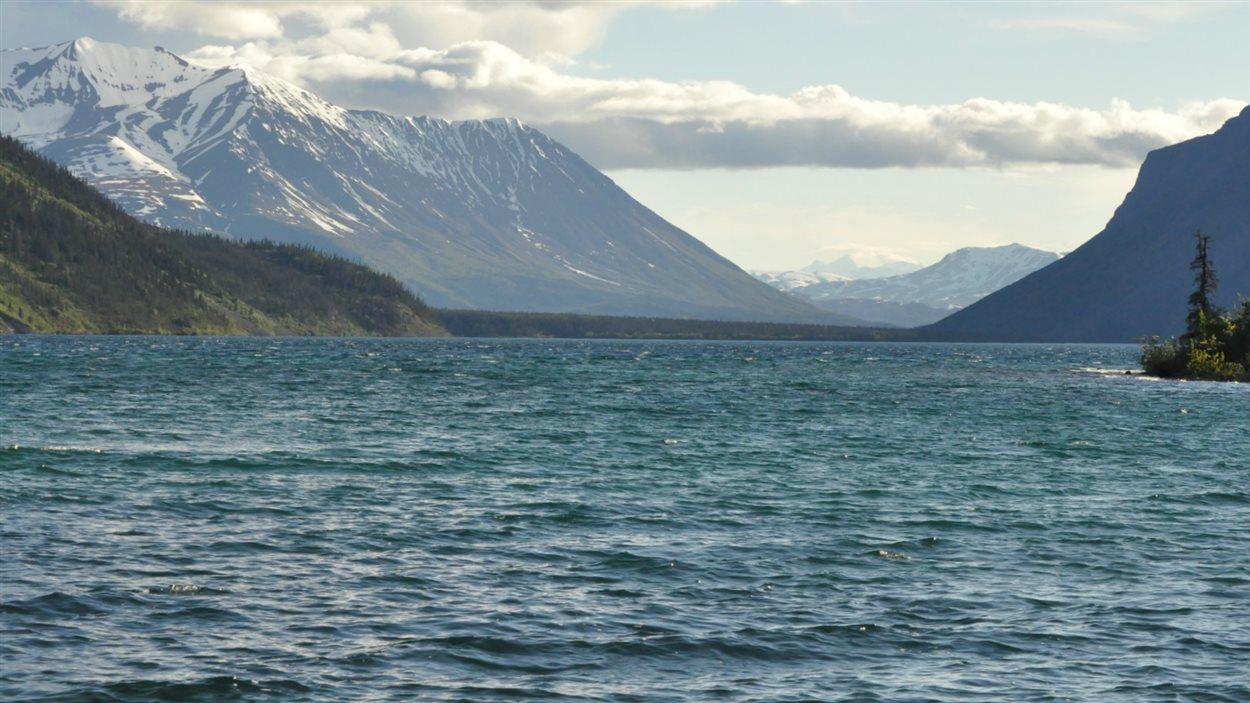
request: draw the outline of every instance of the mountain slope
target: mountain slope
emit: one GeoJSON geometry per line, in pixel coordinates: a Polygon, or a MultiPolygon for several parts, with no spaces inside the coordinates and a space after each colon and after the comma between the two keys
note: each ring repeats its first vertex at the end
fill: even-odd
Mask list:
{"type": "Polygon", "coordinates": [[[950,314],[951,310],[916,302],[899,302],[879,299],[861,298],[832,298],[813,301],[816,306],[840,315],[847,315],[866,320],[871,324],[908,328],[919,327],[930,324],[950,314]]]}
{"type": "Polygon", "coordinates": [[[330,258],[305,248],[259,243],[234,243],[217,237],[180,234],[138,222],[101,195],[53,163],[33,154],[14,139],[0,136],[0,331],[107,333],[303,334],[423,336],[447,334],[430,320],[428,309],[397,281],[341,259],[330,258]]]}
{"type": "Polygon", "coordinates": [[[1182,331],[1192,276],[1187,266],[1193,256],[1193,233],[1196,228],[1212,236],[1210,253],[1221,284],[1215,300],[1222,305],[1232,305],[1238,294],[1250,296],[1250,107],[1224,124],[1217,132],[1149,153],[1134,186],[1103,231],[1066,257],[926,329],[935,338],[1014,341],[1103,341],[1126,342],[1147,335],[1173,335],[1182,331]]]}
{"type": "Polygon", "coordinates": [[[1015,244],[982,248],[968,247],[949,253],[936,263],[910,273],[885,277],[850,280],[822,280],[792,276],[777,276],[767,282],[804,298],[825,309],[874,322],[910,327],[932,323],[969,304],[1057,260],[1057,254],[1015,244]]]}
{"type": "Polygon", "coordinates": [[[1,53],[0,131],[16,136],[72,170],[134,214],[166,226],[303,243],[355,257],[397,277],[433,303],[446,306],[743,319],[832,320],[809,305],[770,289],[639,203],[567,148],[515,120],[448,121],[340,108],[290,84],[247,68],[206,69],[163,50],[134,49],[82,39],[57,46],[1,53]]]}

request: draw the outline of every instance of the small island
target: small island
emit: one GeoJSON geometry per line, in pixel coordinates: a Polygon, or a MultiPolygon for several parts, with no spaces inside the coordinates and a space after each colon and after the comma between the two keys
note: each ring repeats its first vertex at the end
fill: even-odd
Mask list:
{"type": "Polygon", "coordinates": [[[1219,309],[1210,301],[1218,283],[1208,255],[1210,237],[1197,230],[1195,234],[1196,254],[1190,266],[1195,273],[1195,289],[1189,299],[1189,311],[1186,321],[1186,332],[1178,339],[1161,340],[1157,337],[1148,340],[1142,348],[1141,363],[1147,375],[1163,378],[1226,381],[1250,381],[1250,299],[1242,298],[1231,313],[1219,309]]]}

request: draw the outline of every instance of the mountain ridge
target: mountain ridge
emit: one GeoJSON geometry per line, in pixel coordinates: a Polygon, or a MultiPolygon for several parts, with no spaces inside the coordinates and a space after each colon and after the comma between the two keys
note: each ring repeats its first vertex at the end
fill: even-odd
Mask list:
{"type": "Polygon", "coordinates": [[[1150,152],[1141,166],[1135,184],[1101,232],[1065,257],[923,330],[934,338],[988,341],[1127,342],[1152,335],[1173,336],[1182,331],[1193,278],[1188,266],[1193,256],[1193,232],[1200,229],[1212,237],[1211,258],[1221,282],[1214,302],[1230,307],[1239,295],[1250,295],[1250,110],[1249,106],[1215,132],[1150,152]]]}
{"type": "Polygon", "coordinates": [[[0,131],[16,136],[83,177],[132,213],[163,226],[301,243],[357,259],[396,276],[435,305],[496,309],[853,323],[776,292],[632,198],[608,178],[558,142],[514,119],[456,122],[337,107],[301,88],[246,67],[205,68],[163,50],[138,49],[81,39],[50,47],[1,51],[5,83],[0,95],[0,131]]]}
{"type": "Polygon", "coordinates": [[[831,261],[815,261],[799,270],[807,273],[833,275],[850,280],[877,278],[906,274],[924,267],[912,260],[899,257],[879,256],[871,257],[875,263],[861,264],[855,255],[845,254],[831,261]]]}
{"type": "Polygon", "coordinates": [[[819,274],[790,273],[795,275],[757,276],[774,286],[835,312],[862,318],[870,322],[912,327],[933,323],[989,294],[1058,259],[1059,254],[1017,244],[993,247],[965,247],[948,253],[935,263],[911,272],[892,276],[856,279],[827,278],[822,280],[819,274]]]}

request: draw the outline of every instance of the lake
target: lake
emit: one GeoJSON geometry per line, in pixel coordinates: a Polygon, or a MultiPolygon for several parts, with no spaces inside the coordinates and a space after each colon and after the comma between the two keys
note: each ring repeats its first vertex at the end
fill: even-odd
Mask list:
{"type": "Polygon", "coordinates": [[[0,697],[9,700],[158,700],[1031,701],[1250,701],[1250,386],[1151,380],[1122,373],[1137,364],[1132,346],[313,339],[6,336],[0,339],[0,697]]]}

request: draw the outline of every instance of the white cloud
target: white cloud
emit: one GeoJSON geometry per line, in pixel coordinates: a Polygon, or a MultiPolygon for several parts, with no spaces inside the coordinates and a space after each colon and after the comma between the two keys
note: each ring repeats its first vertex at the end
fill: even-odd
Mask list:
{"type": "Polygon", "coordinates": [[[282,33],[281,13],[262,6],[228,3],[207,4],[201,3],[174,3],[146,2],[142,0],[95,0],[97,4],[114,8],[120,17],[146,28],[161,29],[183,29],[202,35],[234,40],[279,37],[282,33]]]}
{"type": "Polygon", "coordinates": [[[945,105],[915,105],[857,97],[836,84],[808,86],[789,95],[761,93],[724,80],[673,82],[650,79],[599,79],[574,74],[570,58],[591,44],[623,3],[532,2],[528,3],[401,3],[369,2],[309,4],[151,3],[123,0],[99,0],[116,6],[121,16],[148,26],[178,26],[230,40],[190,51],[188,58],[215,66],[241,62],[311,88],[328,99],[347,105],[454,118],[514,116],[545,128],[602,168],[751,168],[790,165],[869,167],[902,166],[994,166],[1035,163],[1077,163],[1123,166],[1138,163],[1146,151],[1216,129],[1245,105],[1241,100],[1223,99],[1191,104],[1178,110],[1136,109],[1121,100],[1099,110],[1046,102],[1026,103],[977,98],[945,105]]]}
{"type": "MultiPolygon", "coordinates": [[[[508,2],[480,2],[472,0],[447,0],[439,3],[396,0],[358,0],[311,2],[294,2],[283,0],[259,0],[251,2],[196,0],[161,2],[151,0],[91,0],[98,5],[114,8],[122,18],[147,28],[176,29],[219,39],[244,40],[285,37],[292,40],[311,26],[328,32],[325,39],[343,44],[352,44],[352,33],[339,31],[365,23],[387,25],[405,46],[447,46],[459,42],[484,39],[504,43],[527,56],[550,55],[575,56],[598,40],[611,20],[621,12],[635,6],[652,5],[669,10],[691,10],[715,5],[719,0],[615,0],[611,2],[590,0],[520,0],[508,2]]],[[[358,46],[363,51],[375,51],[381,47],[358,46]]]]}

